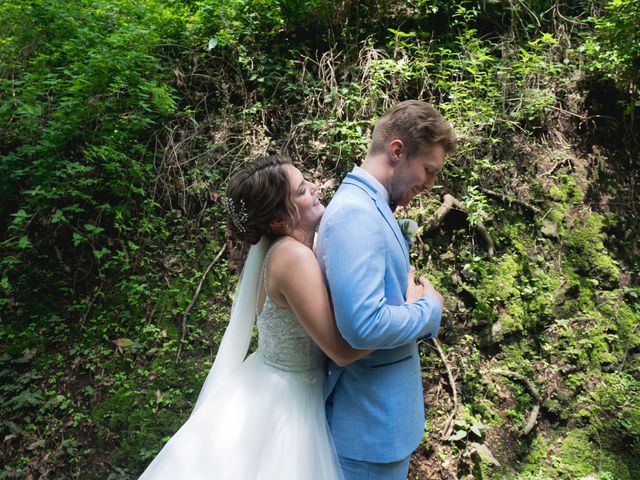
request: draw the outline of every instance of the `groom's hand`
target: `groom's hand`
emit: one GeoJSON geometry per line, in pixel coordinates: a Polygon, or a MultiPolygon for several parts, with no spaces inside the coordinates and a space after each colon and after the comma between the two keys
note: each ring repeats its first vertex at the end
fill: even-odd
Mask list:
{"type": "Polygon", "coordinates": [[[444,300],[442,295],[437,291],[435,289],[429,280],[424,277],[420,277],[418,281],[423,288],[423,296],[430,296],[434,297],[439,301],[442,306],[444,306],[444,300]]]}

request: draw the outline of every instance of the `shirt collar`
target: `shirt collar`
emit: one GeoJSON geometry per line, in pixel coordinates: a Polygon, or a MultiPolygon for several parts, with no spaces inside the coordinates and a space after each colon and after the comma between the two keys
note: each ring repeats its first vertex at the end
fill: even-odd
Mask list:
{"type": "Polygon", "coordinates": [[[384,199],[389,206],[390,204],[390,194],[382,184],[375,177],[365,170],[359,166],[355,166],[352,172],[368,181],[384,199]]]}

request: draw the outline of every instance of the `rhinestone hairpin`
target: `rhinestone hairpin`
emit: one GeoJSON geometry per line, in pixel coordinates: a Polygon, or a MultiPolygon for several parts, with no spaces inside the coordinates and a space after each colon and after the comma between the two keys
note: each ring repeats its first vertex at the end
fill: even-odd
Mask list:
{"type": "Polygon", "coordinates": [[[246,210],[244,199],[239,200],[239,207],[237,211],[235,210],[233,199],[229,197],[222,197],[221,200],[223,206],[226,211],[230,216],[233,223],[240,232],[245,233],[246,231],[245,223],[247,222],[248,218],[248,214],[246,210]]]}

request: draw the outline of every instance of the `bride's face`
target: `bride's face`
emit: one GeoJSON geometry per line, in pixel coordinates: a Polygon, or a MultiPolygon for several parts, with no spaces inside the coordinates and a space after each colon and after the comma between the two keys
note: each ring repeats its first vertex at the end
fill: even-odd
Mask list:
{"type": "Polygon", "coordinates": [[[303,175],[297,168],[290,164],[286,165],[286,171],[289,182],[291,199],[298,209],[299,213],[299,224],[295,227],[305,230],[314,230],[319,222],[324,212],[325,208],[319,200],[317,196],[317,189],[314,184],[304,179],[303,175]]]}

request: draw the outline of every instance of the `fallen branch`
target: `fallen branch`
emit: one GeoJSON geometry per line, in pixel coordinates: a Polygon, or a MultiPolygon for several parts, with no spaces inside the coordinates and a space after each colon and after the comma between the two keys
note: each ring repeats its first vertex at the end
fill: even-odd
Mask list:
{"type": "MultiPolygon", "coordinates": [[[[452,209],[466,212],[464,205],[456,198],[449,194],[445,194],[443,198],[443,203],[434,214],[430,222],[429,230],[433,230],[437,229],[452,209]]],[[[493,256],[495,252],[494,244],[490,235],[483,223],[481,219],[479,219],[475,226],[480,237],[486,246],[489,257],[493,256]]]]}
{"type": "Polygon", "coordinates": [[[449,364],[438,340],[434,338],[433,341],[437,351],[445,367],[450,385],[452,390],[453,402],[454,405],[453,410],[445,422],[441,434],[442,438],[447,439],[450,435],[453,429],[453,421],[456,417],[459,406],[455,381],[449,364]]]}
{"type": "Polygon", "coordinates": [[[557,162],[547,171],[539,175],[539,177],[545,177],[554,174],[555,172],[558,168],[567,164],[571,165],[571,162],[569,158],[563,158],[557,162]]]}
{"type": "Polygon", "coordinates": [[[186,328],[187,324],[188,316],[195,304],[201,291],[204,282],[207,276],[212,268],[222,256],[226,249],[226,242],[213,260],[208,266],[202,276],[195,292],[189,304],[184,313],[182,318],[181,333],[181,340],[178,348],[177,355],[176,359],[179,359],[181,352],[183,340],[185,339],[186,335],[186,328]]]}
{"type": "Polygon", "coordinates": [[[532,409],[525,424],[520,431],[520,435],[527,435],[532,430],[536,423],[542,401],[542,398],[537,388],[532,381],[523,375],[516,372],[499,369],[495,369],[490,372],[517,379],[522,382],[529,390],[535,400],[535,404],[532,409]]]}

